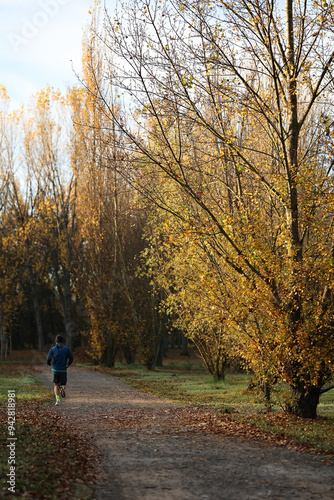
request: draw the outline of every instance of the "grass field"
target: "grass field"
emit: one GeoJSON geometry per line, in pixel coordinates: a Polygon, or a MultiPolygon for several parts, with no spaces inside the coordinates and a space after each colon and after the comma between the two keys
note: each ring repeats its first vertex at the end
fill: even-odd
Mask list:
{"type": "MultiPolygon", "coordinates": [[[[89,471],[85,465],[86,459],[87,446],[67,425],[59,418],[57,414],[46,409],[46,405],[54,399],[52,393],[36,378],[31,362],[27,363],[27,353],[17,352],[9,359],[0,362],[0,431],[2,436],[0,469],[2,480],[0,497],[5,498],[15,497],[22,498],[64,499],[73,498],[88,499],[92,497],[92,487],[83,484],[89,477],[89,471]],[[10,466],[15,467],[15,493],[8,491],[10,466]],[[10,411],[15,413],[8,414],[8,391],[15,391],[15,408],[12,403],[10,411]],[[15,443],[11,455],[7,443],[15,443]]],[[[45,362],[35,351],[32,359],[34,363],[45,362]]]]}
{"type": "Polygon", "coordinates": [[[168,358],[164,360],[164,366],[158,368],[154,371],[149,371],[140,365],[126,365],[118,362],[113,369],[89,366],[91,369],[100,371],[121,379],[134,387],[159,396],[182,405],[191,405],[212,410],[216,413],[224,415],[228,414],[230,419],[250,424],[271,435],[275,434],[280,441],[285,438],[294,440],[298,443],[309,446],[310,451],[327,454],[334,459],[334,390],[322,395],[318,409],[318,418],[314,420],[297,418],[283,411],[284,394],[286,388],[279,386],[275,386],[272,396],[272,405],[269,412],[261,391],[256,389],[248,390],[249,385],[252,380],[252,374],[227,372],[225,381],[214,382],[212,375],[208,374],[197,356],[193,355],[188,359],[180,356],[176,351],[170,353],[168,358]]]}

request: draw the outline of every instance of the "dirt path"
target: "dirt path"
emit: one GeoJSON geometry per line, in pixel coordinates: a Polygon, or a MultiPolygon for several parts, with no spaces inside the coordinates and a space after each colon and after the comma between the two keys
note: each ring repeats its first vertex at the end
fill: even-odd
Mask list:
{"type": "MultiPolygon", "coordinates": [[[[326,464],[319,457],[228,436],[193,432],[201,423],[190,419],[185,426],[185,410],[156,397],[142,393],[109,376],[71,367],[68,375],[69,383],[66,398],[61,401],[61,407],[52,407],[80,429],[93,436],[99,450],[104,476],[96,490],[96,500],[191,500],[202,499],[213,500],[292,499],[309,500],[313,499],[334,500],[334,464],[326,464]]],[[[48,387],[52,388],[50,369],[38,366],[39,376],[48,387]]]]}

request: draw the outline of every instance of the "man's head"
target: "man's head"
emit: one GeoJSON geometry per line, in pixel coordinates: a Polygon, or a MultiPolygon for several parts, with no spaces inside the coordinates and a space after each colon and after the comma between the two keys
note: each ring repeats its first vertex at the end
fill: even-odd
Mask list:
{"type": "Polygon", "coordinates": [[[56,338],[56,343],[64,343],[64,337],[61,335],[57,335],[56,338]]]}

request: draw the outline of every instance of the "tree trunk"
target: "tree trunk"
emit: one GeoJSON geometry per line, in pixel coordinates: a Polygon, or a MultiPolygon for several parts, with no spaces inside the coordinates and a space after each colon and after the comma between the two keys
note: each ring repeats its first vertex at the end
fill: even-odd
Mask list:
{"type": "Polygon", "coordinates": [[[115,340],[113,335],[109,333],[107,341],[106,358],[106,363],[109,368],[113,368],[115,364],[115,360],[117,352],[117,348],[115,340]]]}
{"type": "Polygon", "coordinates": [[[32,280],[31,283],[31,288],[33,301],[34,313],[35,317],[38,336],[38,350],[42,352],[44,347],[44,335],[42,318],[40,304],[38,296],[37,289],[35,284],[32,280]]]}
{"type": "Polygon", "coordinates": [[[212,374],[214,379],[214,381],[224,381],[225,379],[225,374],[226,362],[225,362],[221,360],[219,364],[217,363],[212,374]]]}
{"type": "Polygon", "coordinates": [[[135,354],[136,356],[135,349],[130,345],[132,344],[123,344],[121,350],[122,348],[122,353],[124,357],[127,364],[134,364],[135,362],[135,354]]]}
{"type": "Polygon", "coordinates": [[[181,332],[182,338],[182,346],[181,355],[184,356],[189,356],[188,345],[188,338],[182,333],[181,332]]]}
{"type": "Polygon", "coordinates": [[[317,409],[321,392],[321,388],[313,386],[306,388],[301,384],[294,388],[293,393],[293,403],[288,407],[288,411],[293,414],[297,416],[305,418],[314,419],[317,417],[317,409]]]}
{"type": "Polygon", "coordinates": [[[204,362],[206,367],[211,375],[213,375],[215,381],[225,380],[225,369],[227,364],[227,360],[221,347],[216,350],[212,350],[210,347],[201,337],[193,337],[193,340],[199,352],[201,357],[204,362]]]}
{"type": "Polygon", "coordinates": [[[1,333],[0,335],[1,341],[1,359],[6,358],[8,354],[9,348],[8,346],[9,342],[9,337],[5,333],[1,333]]]}
{"type": "Polygon", "coordinates": [[[160,367],[164,366],[163,365],[163,339],[162,339],[159,344],[157,348],[157,354],[155,364],[155,366],[160,367]]]}
{"type": "Polygon", "coordinates": [[[268,381],[264,380],[260,380],[259,384],[260,388],[263,393],[265,399],[269,404],[271,397],[271,385],[268,381]]]}
{"type": "Polygon", "coordinates": [[[66,270],[62,270],[64,275],[62,282],[59,275],[59,266],[57,261],[55,259],[54,266],[54,270],[58,292],[60,297],[61,304],[63,317],[65,328],[66,344],[71,351],[73,348],[73,343],[75,331],[74,325],[72,319],[72,302],[71,287],[70,283],[71,279],[70,273],[66,270]]]}
{"type": "MultiPolygon", "coordinates": [[[[151,356],[147,358],[146,367],[150,370],[155,371],[156,366],[163,367],[163,360],[162,353],[163,349],[164,329],[164,324],[161,318],[159,318],[159,324],[157,332],[151,336],[151,341],[153,344],[151,349],[151,356]]],[[[153,326],[152,333],[154,330],[154,324],[153,326]]]]}

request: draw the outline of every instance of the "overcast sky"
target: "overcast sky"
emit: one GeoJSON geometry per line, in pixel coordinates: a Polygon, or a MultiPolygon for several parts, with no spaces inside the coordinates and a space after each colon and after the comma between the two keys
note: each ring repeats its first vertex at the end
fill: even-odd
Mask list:
{"type": "MultiPolygon", "coordinates": [[[[73,84],[77,81],[72,69],[72,64],[76,71],[80,72],[81,62],[82,34],[90,19],[89,11],[95,0],[0,0],[0,84],[4,86],[15,107],[22,103],[27,104],[29,96],[47,85],[65,90],[68,85],[73,84]]],[[[114,2],[110,0],[107,4],[109,8],[114,2]]]]}

